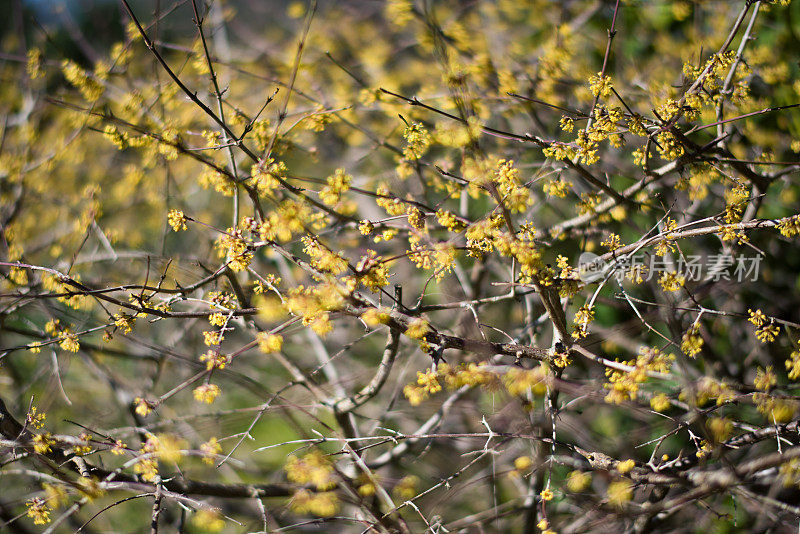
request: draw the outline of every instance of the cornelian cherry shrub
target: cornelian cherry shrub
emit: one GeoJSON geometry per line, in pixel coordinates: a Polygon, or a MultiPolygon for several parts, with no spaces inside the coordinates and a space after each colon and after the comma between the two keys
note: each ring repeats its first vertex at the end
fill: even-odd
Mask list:
{"type": "Polygon", "coordinates": [[[800,347],[800,219],[799,2],[742,0],[388,1],[121,0],[117,2],[10,2],[0,38],[0,196],[0,530],[11,532],[434,532],[796,532],[800,518],[800,347]]]}

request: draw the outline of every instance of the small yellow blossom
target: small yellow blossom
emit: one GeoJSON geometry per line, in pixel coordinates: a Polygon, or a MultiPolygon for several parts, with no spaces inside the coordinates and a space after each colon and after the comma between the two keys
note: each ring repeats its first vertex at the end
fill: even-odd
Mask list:
{"type": "Polygon", "coordinates": [[[766,369],[759,367],[757,370],[756,377],[754,381],[754,385],[757,390],[764,391],[768,391],[777,384],[777,376],[772,366],[767,366],[766,369]]]}
{"type": "Polygon", "coordinates": [[[595,75],[592,75],[589,80],[590,90],[595,97],[606,98],[610,95],[613,86],[610,77],[599,72],[595,75]]]}
{"type": "Polygon", "coordinates": [[[577,493],[583,491],[591,485],[591,474],[581,471],[575,470],[570,472],[567,478],[567,487],[570,492],[577,493]]]}
{"type": "Polygon", "coordinates": [[[181,210],[171,209],[168,213],[167,219],[169,224],[176,233],[183,230],[187,230],[187,226],[186,224],[187,218],[181,210]]]}
{"type": "Polygon", "coordinates": [[[49,523],[51,519],[50,518],[51,509],[46,500],[40,497],[36,497],[26,502],[27,510],[27,516],[31,518],[36,525],[43,525],[49,523]]]}
{"type": "Polygon", "coordinates": [[[420,482],[419,478],[414,475],[407,475],[401,479],[393,489],[393,493],[400,499],[408,500],[417,495],[417,488],[420,482]]]}
{"type": "Polygon", "coordinates": [[[216,437],[211,437],[208,441],[204,443],[200,446],[200,450],[202,451],[203,455],[202,461],[209,465],[213,465],[215,456],[221,454],[222,448],[218,441],[216,437]]]}
{"type": "Polygon", "coordinates": [[[757,327],[761,327],[767,320],[767,318],[763,312],[759,309],[753,311],[752,309],[748,309],[749,316],[748,321],[752,324],[757,327]]]}
{"type": "Polygon", "coordinates": [[[278,352],[282,349],[283,339],[281,335],[264,332],[259,332],[257,335],[258,346],[261,351],[268,354],[278,352]]]}
{"type": "Polygon", "coordinates": [[[516,470],[520,471],[524,471],[529,469],[533,463],[531,458],[528,456],[519,456],[514,461],[514,466],[516,470]]]}
{"type": "Polygon", "coordinates": [[[197,511],[192,519],[192,524],[204,531],[213,533],[220,532],[224,529],[225,525],[224,519],[218,510],[214,509],[208,509],[204,508],[197,511]]]}
{"type": "Polygon", "coordinates": [[[287,459],[285,466],[287,477],[290,481],[300,484],[310,484],[319,490],[329,490],[335,487],[336,483],[334,467],[327,455],[317,451],[313,451],[306,454],[301,458],[291,454],[287,459]]]}
{"type": "Polygon", "coordinates": [[[221,393],[219,386],[212,384],[204,384],[199,386],[193,390],[193,395],[196,401],[211,405],[221,393]]]}
{"type": "Polygon", "coordinates": [[[651,398],[650,403],[652,409],[658,412],[663,412],[667,410],[671,405],[669,398],[665,394],[661,393],[651,398]]]}
{"type": "Polygon", "coordinates": [[[28,425],[35,429],[40,429],[44,424],[46,418],[46,414],[38,411],[36,406],[32,406],[26,417],[28,425]]]}
{"type": "Polygon", "coordinates": [[[617,469],[621,474],[625,474],[631,471],[635,466],[635,460],[629,459],[624,461],[620,461],[618,465],[617,464],[617,469]]]}
{"type": "Polygon", "coordinates": [[[155,407],[155,403],[144,399],[140,397],[137,397],[134,399],[135,413],[142,417],[144,417],[151,413],[155,407]]]}
{"type": "Polygon", "coordinates": [[[35,452],[41,454],[45,454],[51,451],[51,447],[55,444],[55,440],[54,440],[49,432],[42,434],[36,434],[33,438],[34,448],[35,452]]]}
{"type": "Polygon", "coordinates": [[[608,501],[612,506],[621,507],[633,498],[633,493],[632,484],[626,480],[622,480],[620,481],[613,482],[608,486],[607,493],[608,501]]]}
{"type": "Polygon", "coordinates": [[[405,332],[405,335],[412,339],[422,340],[426,335],[430,330],[428,322],[421,318],[416,318],[409,322],[408,326],[405,332]]]}
{"type": "Polygon", "coordinates": [[[756,336],[762,343],[766,343],[773,342],[777,337],[780,332],[779,327],[773,323],[769,323],[756,330],[756,336]]]}
{"type": "Polygon", "coordinates": [[[390,314],[377,308],[370,308],[361,315],[361,320],[368,326],[373,328],[382,324],[388,324],[391,318],[390,314]]]}

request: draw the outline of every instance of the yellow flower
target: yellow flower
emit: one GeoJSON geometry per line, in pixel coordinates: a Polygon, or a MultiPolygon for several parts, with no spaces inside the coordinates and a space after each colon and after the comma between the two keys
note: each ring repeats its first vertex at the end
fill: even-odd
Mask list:
{"type": "Polygon", "coordinates": [[[621,474],[625,474],[631,471],[635,466],[635,460],[629,459],[624,461],[620,461],[618,465],[617,464],[617,469],[621,474]]]}
{"type": "Polygon", "coordinates": [[[417,495],[417,487],[420,481],[418,477],[414,475],[408,475],[401,479],[393,489],[393,493],[399,498],[406,500],[410,499],[417,495]]]}
{"type": "Polygon", "coordinates": [[[261,351],[268,354],[281,351],[283,340],[282,336],[265,332],[259,332],[257,335],[258,346],[261,351]]]}
{"type": "Polygon", "coordinates": [[[658,282],[665,291],[673,292],[679,290],[685,283],[685,276],[681,275],[676,272],[664,272],[659,279],[658,282]]]}
{"type": "Polygon", "coordinates": [[[212,404],[221,392],[219,386],[212,384],[204,384],[199,386],[193,390],[193,395],[196,401],[208,404],[212,404]]]}
{"type": "Polygon", "coordinates": [[[794,380],[798,379],[800,376],[800,350],[795,350],[790,353],[790,357],[785,361],[785,365],[788,372],[789,379],[794,380]]]}
{"type": "Polygon", "coordinates": [[[47,415],[43,412],[39,413],[36,406],[32,406],[26,417],[28,425],[35,429],[40,429],[44,424],[47,415]]]}
{"type": "Polygon", "coordinates": [[[292,482],[300,484],[311,484],[319,490],[329,490],[335,487],[336,483],[333,465],[327,456],[318,451],[313,451],[300,458],[294,455],[289,456],[285,465],[285,469],[288,479],[292,482]]]}
{"type": "Polygon", "coordinates": [[[421,318],[415,318],[409,322],[408,326],[405,332],[405,335],[412,339],[415,339],[419,340],[424,339],[425,336],[430,330],[428,322],[421,318]]]}
{"type": "Polygon", "coordinates": [[[388,313],[377,308],[370,308],[361,315],[361,319],[367,326],[371,327],[375,327],[382,324],[388,324],[391,317],[388,313]]]}
{"type": "Polygon", "coordinates": [[[733,431],[733,423],[728,418],[720,417],[712,417],[706,423],[706,425],[709,430],[710,436],[714,443],[722,443],[730,437],[733,431]]]}
{"type": "Polygon", "coordinates": [[[528,456],[520,456],[514,460],[514,465],[515,469],[519,471],[523,471],[529,469],[532,464],[532,459],[528,456]]]}
{"type": "Polygon", "coordinates": [[[780,328],[776,325],[772,323],[769,323],[760,328],[756,330],[756,337],[763,343],[773,342],[777,337],[780,332],[780,328]]]}
{"type": "Polygon", "coordinates": [[[748,309],[749,316],[748,321],[756,327],[760,327],[766,322],[767,318],[763,312],[759,309],[753,311],[752,309],[748,309]]]}
{"type": "Polygon", "coordinates": [[[612,506],[621,507],[627,502],[631,500],[633,496],[632,484],[626,480],[619,481],[613,482],[608,486],[607,493],[608,501],[612,506]]]}
{"type": "Polygon", "coordinates": [[[584,472],[575,470],[575,471],[570,472],[567,478],[567,487],[570,491],[575,493],[580,492],[588,488],[591,483],[591,474],[584,472]]]}
{"type": "Polygon", "coordinates": [[[777,376],[772,366],[767,366],[766,369],[759,367],[757,370],[756,376],[754,383],[755,388],[762,391],[767,391],[777,384],[777,376]]]}
{"type": "Polygon", "coordinates": [[[80,347],[77,336],[73,334],[62,333],[59,337],[59,346],[63,349],[70,352],[77,352],[80,347]]]}
{"type": "Polygon", "coordinates": [[[596,75],[592,75],[589,80],[590,90],[595,97],[607,98],[610,94],[613,86],[610,77],[598,72],[596,75]]]}
{"type": "Polygon", "coordinates": [[[35,525],[43,525],[50,522],[50,514],[51,510],[46,501],[40,497],[36,497],[26,502],[27,510],[27,516],[33,519],[35,525]]]}
{"type": "Polygon", "coordinates": [[[136,397],[134,400],[135,409],[135,413],[142,417],[146,416],[155,409],[155,404],[140,397],[136,397]]]}
{"type": "Polygon", "coordinates": [[[199,509],[191,520],[193,524],[203,530],[209,532],[219,532],[223,530],[225,525],[224,520],[219,511],[215,509],[199,509]]]}
{"type": "Polygon", "coordinates": [[[552,490],[548,488],[544,490],[540,493],[540,497],[541,497],[543,501],[549,501],[553,499],[554,498],[554,494],[552,490]]]}
{"type": "Polygon", "coordinates": [[[171,209],[168,213],[167,219],[169,224],[176,233],[183,230],[187,230],[187,226],[186,224],[187,218],[182,211],[175,209],[171,209]]]}
{"type": "Polygon", "coordinates": [[[178,463],[184,455],[183,449],[187,447],[186,441],[171,434],[159,434],[155,442],[155,451],[159,458],[165,462],[178,463]]]}
{"type": "Polygon", "coordinates": [[[56,443],[49,432],[42,434],[38,434],[33,437],[34,448],[35,452],[41,454],[45,454],[51,451],[51,446],[56,443]]]}
{"type": "Polygon", "coordinates": [[[665,394],[661,393],[651,398],[650,403],[652,409],[658,412],[663,412],[667,410],[671,405],[669,398],[665,394]]]}

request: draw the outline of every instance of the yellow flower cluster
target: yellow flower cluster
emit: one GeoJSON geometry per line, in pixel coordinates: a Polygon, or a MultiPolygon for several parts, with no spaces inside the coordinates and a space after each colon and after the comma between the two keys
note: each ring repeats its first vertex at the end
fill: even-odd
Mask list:
{"type": "Polygon", "coordinates": [[[285,306],[292,313],[302,318],[303,326],[310,326],[314,332],[322,337],[332,330],[329,312],[341,309],[344,303],[345,296],[349,294],[349,289],[330,281],[314,287],[307,288],[301,285],[290,290],[285,306]]]}
{"type": "Polygon", "coordinates": [[[573,330],[571,334],[572,338],[579,339],[588,336],[588,325],[594,320],[595,314],[595,310],[588,305],[582,305],[575,314],[573,330]]]}
{"type": "Polygon", "coordinates": [[[168,223],[172,228],[176,232],[183,230],[187,230],[187,226],[186,224],[187,218],[181,210],[171,209],[168,213],[167,220],[168,218],[168,223]]]}
{"type": "Polygon", "coordinates": [[[230,356],[222,353],[217,349],[212,349],[200,356],[200,361],[206,363],[207,370],[218,369],[224,369],[230,362],[230,356]]]}
{"type": "Polygon", "coordinates": [[[302,489],[295,493],[292,499],[291,505],[294,510],[300,513],[311,513],[321,516],[333,515],[338,507],[338,500],[334,492],[328,491],[336,486],[335,472],[332,464],[326,455],[315,450],[299,458],[295,455],[288,456],[284,469],[290,481],[298,484],[314,486],[317,492],[302,489]]]}
{"type": "Polygon", "coordinates": [[[530,369],[524,369],[516,367],[511,368],[503,375],[502,380],[504,386],[509,393],[514,396],[522,396],[526,395],[530,392],[535,395],[540,396],[545,394],[552,376],[548,368],[544,364],[530,369]]]}
{"type": "Polygon", "coordinates": [[[664,221],[662,234],[664,234],[664,239],[659,242],[655,247],[655,254],[659,256],[665,256],[667,253],[675,251],[676,247],[674,243],[675,236],[673,233],[677,227],[677,221],[669,217],[664,221]]]}
{"type": "Polygon", "coordinates": [[[131,332],[136,321],[136,317],[132,315],[124,313],[120,313],[113,316],[115,326],[120,329],[123,334],[127,334],[131,332]]]}
{"type": "Polygon", "coordinates": [[[701,351],[704,344],[704,341],[699,331],[700,327],[699,323],[694,323],[685,332],[682,337],[681,349],[683,353],[692,358],[696,357],[701,351]]]}
{"type": "Polygon", "coordinates": [[[38,412],[37,406],[32,406],[26,416],[27,424],[31,427],[35,429],[39,429],[43,427],[46,416],[45,412],[38,412]]]}
{"type": "MultiPolygon", "coordinates": [[[[565,198],[572,189],[572,183],[563,179],[560,175],[558,178],[552,180],[548,180],[543,184],[542,189],[545,194],[561,198],[565,198]]],[[[563,159],[562,157],[557,159],[563,159]]]]}
{"type": "MultiPolygon", "coordinates": [[[[76,294],[75,289],[68,284],[64,278],[48,275],[42,277],[42,285],[45,290],[55,293],[65,293],[65,296],[59,296],[57,300],[74,309],[78,310],[86,307],[87,299],[84,295],[76,294]]],[[[75,282],[80,282],[81,278],[79,274],[72,274],[71,277],[75,282]]],[[[47,332],[51,335],[54,335],[54,332],[47,332]]],[[[57,319],[54,324],[59,324],[57,319]]]]}
{"type": "Polygon", "coordinates": [[[231,270],[235,272],[239,272],[245,270],[249,265],[253,258],[253,254],[246,240],[244,239],[242,230],[235,228],[228,228],[216,241],[215,246],[218,250],[219,257],[224,258],[231,270]]]}
{"type": "Polygon", "coordinates": [[[524,212],[533,201],[529,189],[520,183],[519,174],[519,170],[514,167],[514,162],[511,160],[500,159],[497,163],[494,170],[493,178],[496,184],[504,205],[513,213],[519,213],[524,212]]]}
{"type": "Polygon", "coordinates": [[[473,363],[461,365],[455,368],[445,363],[440,363],[436,371],[430,370],[424,373],[418,372],[417,383],[406,385],[403,390],[404,394],[412,406],[418,405],[432,395],[442,390],[442,383],[450,390],[454,390],[466,385],[494,387],[499,383],[498,376],[493,372],[487,370],[484,363],[478,364],[473,363]]]}
{"type": "Polygon", "coordinates": [[[202,461],[208,465],[213,465],[214,463],[215,456],[219,455],[222,451],[222,448],[218,441],[216,437],[212,437],[208,441],[201,444],[200,449],[203,455],[202,461]]]}
{"type": "Polygon", "coordinates": [[[663,272],[657,281],[664,291],[675,292],[685,285],[685,277],[677,272],[663,272]]]}
{"type": "Polygon", "coordinates": [[[431,143],[432,139],[429,133],[422,124],[414,122],[406,127],[403,134],[407,143],[402,152],[405,159],[414,161],[419,159],[424,155],[431,143]]]}
{"type": "Polygon", "coordinates": [[[567,478],[567,486],[568,490],[574,493],[582,492],[590,486],[592,478],[590,473],[575,470],[570,472],[567,478]]]}
{"type": "Polygon", "coordinates": [[[389,313],[378,308],[370,308],[361,315],[361,319],[368,327],[375,327],[384,324],[388,324],[391,318],[389,313]]]}
{"type": "Polygon", "coordinates": [[[699,407],[703,406],[711,400],[716,398],[716,404],[721,405],[734,399],[735,395],[734,391],[726,384],[707,376],[699,379],[692,387],[688,387],[682,390],[679,396],[679,400],[686,402],[690,402],[699,407]]]}
{"type": "Polygon", "coordinates": [[[281,186],[281,180],[285,177],[288,170],[284,162],[275,160],[274,158],[269,158],[265,161],[261,161],[253,166],[251,170],[251,175],[254,185],[261,195],[270,195],[281,186]]]}
{"type": "Polygon", "coordinates": [[[41,434],[37,434],[33,437],[34,451],[40,454],[45,454],[51,451],[51,447],[56,443],[51,434],[48,432],[41,434]]]}
{"type": "Polygon", "coordinates": [[[62,73],[69,83],[79,90],[84,99],[91,103],[96,102],[102,95],[105,89],[101,81],[105,76],[100,72],[90,74],[85,71],[76,63],[70,60],[64,60],[61,65],[62,73]]]}
{"type": "Polygon", "coordinates": [[[664,412],[670,408],[671,404],[669,397],[662,393],[660,393],[651,398],[650,403],[651,408],[657,412],[664,412]]]}
{"type": "Polygon", "coordinates": [[[388,263],[386,262],[371,249],[366,256],[362,257],[356,267],[356,277],[358,281],[366,287],[373,291],[377,291],[389,284],[389,278],[388,263]]]}
{"type": "Polygon", "coordinates": [[[771,424],[779,423],[785,423],[793,420],[800,406],[800,403],[792,399],[779,398],[765,393],[753,393],[753,400],[759,413],[771,424]]]}
{"type": "Polygon", "coordinates": [[[400,499],[409,500],[416,496],[418,492],[418,488],[420,481],[418,477],[414,475],[407,475],[398,482],[393,489],[393,494],[400,499]]]}
{"type": "Polygon", "coordinates": [[[283,337],[277,334],[273,334],[266,332],[259,332],[257,335],[257,340],[259,348],[261,351],[268,354],[278,352],[281,350],[283,342],[283,337]]]}
{"type": "Polygon", "coordinates": [[[212,384],[202,384],[193,390],[193,396],[197,402],[208,404],[212,404],[221,393],[219,386],[212,384]]]}
{"type": "Polygon", "coordinates": [[[789,379],[794,380],[800,378],[800,350],[795,350],[790,353],[790,357],[785,361],[785,365],[788,372],[789,379]]]}
{"type": "Polygon", "coordinates": [[[304,245],[304,251],[310,258],[310,263],[312,267],[324,273],[328,273],[336,275],[345,272],[348,266],[347,262],[340,253],[335,253],[326,247],[315,237],[307,236],[303,236],[302,241],[304,245]]]}
{"type": "Polygon", "coordinates": [[[410,249],[408,254],[409,258],[419,269],[434,270],[434,277],[438,282],[445,276],[453,270],[455,263],[455,249],[451,244],[444,242],[435,243],[431,246],[427,246],[421,243],[421,235],[414,233],[409,238],[410,249]]]}
{"type": "Polygon", "coordinates": [[[591,92],[595,97],[606,98],[610,96],[613,86],[610,77],[600,72],[597,73],[589,78],[589,84],[591,92]]]}
{"type": "Polygon", "coordinates": [[[141,397],[136,397],[133,402],[134,406],[135,413],[140,416],[145,417],[155,409],[156,404],[141,397]]]}
{"type": "MultiPolygon", "coordinates": [[[[342,195],[350,189],[352,180],[352,176],[346,174],[344,168],[337,168],[333,175],[329,176],[326,181],[326,185],[319,193],[320,199],[327,205],[336,207],[341,212],[343,207],[340,204],[342,199],[342,195]]],[[[349,213],[355,211],[356,205],[351,205],[347,212],[349,213]]]]}
{"type": "Polygon", "coordinates": [[[208,532],[212,533],[221,532],[225,526],[224,520],[219,510],[213,509],[208,509],[204,508],[197,511],[192,519],[192,525],[204,532],[208,532]]]}
{"type": "Polygon", "coordinates": [[[324,492],[312,492],[305,489],[301,489],[294,493],[290,502],[290,506],[293,511],[300,514],[311,514],[322,517],[328,517],[334,515],[338,509],[339,505],[339,500],[335,492],[330,491],[324,492]]]}
{"type": "Polygon", "coordinates": [[[795,236],[800,235],[800,214],[798,214],[781,220],[777,225],[777,227],[782,235],[786,237],[791,237],[795,236]]]}
{"type": "Polygon", "coordinates": [[[26,513],[29,518],[33,519],[34,525],[43,525],[49,523],[51,519],[50,518],[51,508],[46,500],[40,497],[35,497],[26,502],[27,511],[26,513]]]}
{"type": "Polygon", "coordinates": [[[254,229],[262,240],[286,242],[292,239],[292,236],[305,231],[307,226],[318,230],[318,223],[324,219],[325,213],[313,212],[308,203],[298,200],[285,200],[278,206],[277,210],[271,211],[260,224],[256,225],[254,229]]]}
{"type": "Polygon", "coordinates": [[[627,480],[621,480],[610,483],[607,489],[607,496],[609,504],[616,507],[621,507],[633,498],[633,487],[631,482],[627,480]]]}
{"type": "Polygon", "coordinates": [[[756,372],[756,376],[754,380],[754,386],[757,390],[764,391],[768,391],[777,384],[777,376],[772,366],[768,366],[765,368],[759,367],[756,372]]]}
{"type": "Polygon", "coordinates": [[[647,380],[647,371],[663,373],[669,372],[674,356],[670,354],[664,354],[660,350],[649,347],[642,347],[636,359],[623,362],[627,366],[634,367],[630,371],[608,368],[606,372],[609,382],[603,386],[610,391],[605,398],[606,403],[617,404],[636,398],[640,385],[647,380]]]}

